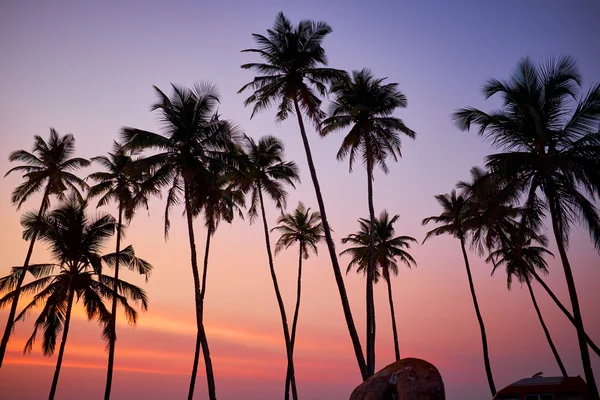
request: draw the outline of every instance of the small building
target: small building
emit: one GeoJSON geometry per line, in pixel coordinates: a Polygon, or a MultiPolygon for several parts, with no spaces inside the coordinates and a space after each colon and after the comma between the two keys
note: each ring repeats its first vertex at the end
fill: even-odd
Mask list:
{"type": "Polygon", "coordinates": [[[580,376],[572,377],[551,377],[533,376],[535,377],[522,379],[498,391],[493,400],[590,400],[587,384],[580,376]]]}

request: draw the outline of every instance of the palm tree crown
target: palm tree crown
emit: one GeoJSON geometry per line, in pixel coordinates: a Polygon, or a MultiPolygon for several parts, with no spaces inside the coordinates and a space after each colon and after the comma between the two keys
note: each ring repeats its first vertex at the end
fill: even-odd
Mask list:
{"type": "Polygon", "coordinates": [[[434,216],[423,219],[423,225],[433,222],[440,225],[427,233],[423,242],[434,236],[438,236],[446,234],[450,235],[459,239],[464,240],[469,230],[476,226],[476,222],[473,217],[473,214],[470,212],[471,206],[466,198],[461,194],[457,194],[456,190],[452,190],[450,194],[435,195],[435,197],[443,210],[439,216],[434,216]]]}
{"type": "Polygon", "coordinates": [[[254,105],[252,115],[270,107],[274,102],[278,102],[277,119],[281,121],[286,119],[290,113],[294,112],[294,101],[298,102],[300,109],[312,120],[317,123],[324,116],[320,108],[321,101],[317,95],[324,96],[327,90],[326,85],[346,76],[346,72],[326,67],[327,59],[321,42],[332,30],[330,26],[324,22],[316,22],[308,20],[301,21],[295,27],[281,11],[276,17],[273,27],[267,30],[267,35],[256,34],[252,35],[258,46],[257,48],[242,50],[242,52],[256,53],[265,61],[261,63],[248,63],[240,66],[244,69],[251,69],[260,74],[251,82],[243,86],[237,93],[250,89],[255,92],[245,100],[245,105],[254,105]]]}
{"type": "Polygon", "coordinates": [[[155,194],[158,192],[156,188],[148,188],[143,185],[145,179],[148,179],[148,174],[144,167],[144,164],[136,161],[128,149],[120,143],[115,141],[113,144],[113,151],[106,156],[101,156],[93,157],[91,160],[104,167],[105,171],[92,173],[87,177],[97,183],[89,189],[88,197],[95,197],[100,196],[97,206],[101,207],[113,202],[121,205],[126,219],[131,220],[136,209],[141,206],[148,207],[148,199],[150,194],[155,194]]]}
{"type": "Polygon", "coordinates": [[[339,161],[349,155],[349,167],[351,172],[356,157],[361,157],[364,163],[371,163],[371,168],[377,163],[385,173],[389,171],[385,160],[391,155],[397,162],[397,157],[401,156],[401,144],[400,133],[414,139],[416,134],[404,124],[402,120],[391,115],[398,108],[403,108],[407,106],[406,96],[397,87],[397,83],[384,83],[386,78],[376,79],[370,70],[364,69],[360,71],[353,71],[351,79],[340,80],[332,86],[331,92],[336,96],[330,106],[329,117],[322,122],[321,134],[325,136],[332,132],[348,128],[352,125],[337,154],[339,161]]]}
{"type": "Polygon", "coordinates": [[[266,192],[271,199],[275,202],[277,208],[281,210],[285,209],[287,202],[287,192],[284,187],[285,183],[295,188],[295,183],[299,181],[298,168],[295,162],[291,161],[283,161],[283,155],[284,147],[282,142],[277,138],[273,136],[263,136],[257,141],[247,136],[244,148],[247,159],[244,166],[245,170],[244,172],[245,177],[241,178],[240,182],[246,191],[250,191],[250,205],[248,211],[249,216],[253,221],[258,215],[258,210],[260,206],[260,190],[266,192]]]}
{"type": "Polygon", "coordinates": [[[323,227],[318,212],[311,212],[311,209],[306,207],[303,202],[299,202],[297,207],[293,213],[288,213],[284,214],[278,218],[278,226],[274,227],[271,231],[278,231],[281,235],[276,244],[275,251],[276,254],[282,250],[288,248],[297,243],[299,245],[301,254],[304,259],[308,259],[311,251],[318,255],[317,243],[324,238],[323,233],[323,227]]]}
{"type": "Polygon", "coordinates": [[[532,280],[532,271],[539,271],[543,273],[548,273],[548,265],[544,257],[547,255],[554,256],[546,247],[548,242],[545,235],[539,235],[532,231],[520,231],[518,222],[516,221],[504,228],[504,233],[496,249],[490,252],[486,260],[494,265],[492,273],[501,267],[505,267],[507,275],[507,288],[511,288],[513,278],[516,278],[519,283],[524,283],[532,280]]]}
{"type": "MultiPolygon", "coordinates": [[[[374,222],[374,253],[375,267],[373,277],[375,283],[383,275],[386,280],[392,275],[398,275],[398,260],[408,267],[416,266],[416,261],[405,249],[410,249],[411,243],[418,243],[415,238],[408,236],[394,236],[395,232],[394,225],[400,216],[395,214],[391,219],[388,212],[384,210],[374,222]]],[[[359,219],[360,231],[349,235],[342,239],[342,243],[354,246],[344,250],[341,254],[346,254],[352,257],[347,269],[347,273],[355,266],[358,272],[366,273],[368,262],[368,252],[370,236],[370,221],[365,218],[359,219]]]]}
{"type": "Polygon", "coordinates": [[[219,169],[209,167],[208,174],[198,174],[192,182],[191,189],[191,195],[194,215],[204,214],[205,224],[212,234],[214,234],[220,222],[224,221],[228,223],[232,222],[236,215],[243,219],[243,211],[245,207],[245,194],[236,181],[236,173],[229,173],[219,169]]]}
{"type": "Polygon", "coordinates": [[[542,213],[539,206],[538,189],[548,198],[548,204],[554,211],[561,238],[567,245],[569,228],[572,222],[581,220],[586,224],[596,248],[600,250],[600,217],[594,204],[586,197],[585,192],[594,198],[600,194],[600,84],[595,84],[571,112],[568,108],[569,102],[577,99],[577,90],[580,86],[581,76],[574,59],[567,56],[536,65],[527,57],[519,63],[513,76],[507,81],[490,79],[483,88],[485,98],[501,95],[503,106],[500,110],[488,113],[470,107],[459,110],[454,116],[459,129],[468,130],[472,124],[479,125],[479,133],[503,151],[486,157],[486,165],[492,173],[514,182],[513,186],[523,192],[526,197],[525,218],[542,213]]]}
{"type": "Polygon", "coordinates": [[[49,205],[49,196],[54,195],[61,199],[65,199],[64,194],[66,190],[70,189],[81,198],[80,191],[87,189],[87,184],[81,179],[73,174],[73,172],[90,165],[89,161],[82,158],[70,158],[75,150],[75,140],[73,135],[69,134],[61,137],[54,128],[51,128],[48,143],[40,136],[36,135],[34,141],[33,152],[22,150],[12,152],[9,157],[10,162],[19,161],[25,163],[9,170],[5,175],[6,176],[14,172],[23,172],[25,181],[13,191],[11,200],[19,209],[26,200],[31,196],[44,188],[48,195],[44,198],[45,204],[41,205],[46,210],[49,205]]]}

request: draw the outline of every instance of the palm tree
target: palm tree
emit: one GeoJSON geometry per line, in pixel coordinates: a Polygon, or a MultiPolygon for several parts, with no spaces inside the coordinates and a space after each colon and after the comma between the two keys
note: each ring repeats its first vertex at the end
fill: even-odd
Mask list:
{"type": "Polygon", "coordinates": [[[367,379],[369,375],[361,345],[351,312],[346,290],[338,260],[312,155],[303,120],[302,113],[317,126],[323,116],[317,93],[322,96],[326,93],[326,85],[346,76],[346,72],[327,67],[327,59],[322,44],[323,40],[332,30],[326,22],[304,20],[294,27],[289,19],[281,12],[276,16],[273,28],[267,30],[267,35],[252,34],[259,48],[242,50],[245,52],[257,53],[265,62],[243,64],[241,68],[255,70],[259,75],[251,82],[243,86],[237,93],[252,89],[253,93],[246,100],[244,105],[254,105],[251,118],[258,112],[268,108],[275,102],[279,103],[276,121],[283,121],[292,113],[296,114],[309,169],[316,195],[334,275],[340,296],[345,319],[363,380],[367,379]]]}
{"type": "Polygon", "coordinates": [[[201,284],[198,266],[193,221],[195,207],[192,192],[193,181],[199,177],[209,175],[206,169],[209,163],[218,162],[226,157],[231,148],[231,142],[237,137],[236,129],[229,121],[220,119],[216,111],[219,101],[217,92],[213,84],[196,84],[190,89],[172,85],[173,94],[170,98],[158,88],[154,87],[159,99],[152,107],[152,111],[159,110],[166,131],[165,135],[128,127],[123,128],[122,134],[127,142],[126,147],[131,150],[153,150],[157,153],[146,157],[144,163],[152,168],[152,185],[158,187],[169,186],[166,202],[165,217],[165,238],[167,238],[170,225],[169,213],[172,207],[180,202],[182,195],[187,223],[192,271],[194,282],[197,329],[196,348],[188,395],[189,400],[193,398],[199,358],[199,347],[202,346],[207,378],[209,396],[211,400],[216,400],[216,393],[213,368],[202,318],[201,284]]]}
{"type": "MultiPolygon", "coordinates": [[[[287,192],[284,187],[284,183],[295,188],[295,182],[299,182],[298,167],[293,161],[284,161],[284,146],[280,140],[272,136],[263,136],[257,142],[252,138],[246,137],[245,151],[247,158],[243,186],[245,190],[250,192],[250,205],[248,212],[251,222],[257,218],[259,206],[263,223],[266,247],[270,272],[282,321],[288,364],[287,376],[289,377],[292,391],[292,398],[297,400],[297,393],[295,381],[291,339],[284,304],[281,295],[275,271],[267,221],[264,204],[263,191],[274,201],[276,208],[282,211],[286,208],[287,192]]],[[[290,396],[287,389],[284,395],[287,400],[290,396]]]]}
{"type": "MultiPolygon", "coordinates": [[[[276,231],[282,233],[276,244],[275,250],[275,254],[298,243],[299,250],[297,288],[297,294],[290,339],[290,347],[293,355],[295,342],[297,323],[298,319],[301,295],[302,269],[303,261],[308,259],[311,251],[318,255],[317,244],[324,238],[323,231],[323,227],[320,216],[318,212],[313,212],[300,201],[293,213],[286,213],[279,217],[277,226],[270,231],[276,231]]],[[[286,379],[286,393],[289,392],[289,385],[291,382],[288,369],[288,375],[286,379]]]]}
{"type": "MultiPolygon", "coordinates": [[[[102,274],[102,264],[115,265],[116,253],[101,257],[99,253],[104,244],[114,233],[116,224],[112,216],[104,215],[95,220],[90,220],[85,213],[87,204],[72,196],[66,203],[41,218],[34,214],[28,214],[24,220],[24,237],[28,239],[37,232],[41,240],[48,244],[56,264],[32,265],[29,270],[37,279],[21,287],[21,294],[34,294],[33,299],[16,318],[16,322],[23,318],[33,309],[43,303],[43,308],[35,322],[33,332],[25,347],[25,352],[31,352],[39,329],[43,329],[43,338],[42,349],[45,356],[53,355],[58,334],[63,330],[55,371],[49,396],[50,400],[54,399],[56,391],[68,334],[73,303],[82,300],[88,320],[96,320],[104,324],[103,339],[109,339],[111,315],[104,303],[104,299],[111,299],[115,294],[112,288],[116,284],[118,289],[117,298],[124,308],[126,317],[130,323],[135,324],[138,312],[129,304],[128,299],[140,303],[143,309],[147,309],[147,298],[144,290],[124,281],[102,274]],[[57,266],[59,270],[57,274],[52,273],[57,266]]],[[[121,252],[121,259],[131,268],[145,274],[149,273],[152,267],[147,262],[136,257],[133,249],[129,246],[121,252]]],[[[0,299],[0,308],[19,294],[14,290],[0,299]]]]}
{"type": "Polygon", "coordinates": [[[517,279],[520,283],[524,283],[527,285],[532,302],[549,345],[563,376],[568,376],[567,372],[555,346],[553,342],[549,331],[544,321],[531,285],[531,271],[538,270],[544,273],[548,273],[547,263],[543,255],[549,255],[553,256],[551,252],[546,249],[547,241],[545,235],[538,235],[530,231],[522,232],[517,221],[504,227],[506,233],[501,240],[501,244],[491,252],[485,261],[493,263],[493,268],[492,275],[498,268],[503,266],[506,270],[507,276],[507,286],[510,291],[513,277],[517,279]]]}
{"type": "Polygon", "coordinates": [[[585,96],[578,100],[578,91],[581,85],[581,76],[575,60],[569,57],[561,57],[536,65],[528,57],[520,61],[515,72],[509,80],[503,81],[492,79],[486,83],[483,90],[486,98],[499,94],[502,98],[502,109],[488,113],[472,108],[466,108],[456,111],[454,118],[460,130],[468,130],[473,123],[479,126],[479,134],[485,137],[502,152],[486,157],[486,165],[490,171],[506,181],[515,182],[525,199],[525,209],[524,220],[541,217],[548,210],[565,275],[574,318],[577,326],[578,341],[586,380],[594,400],[600,399],[598,392],[585,339],[585,332],[571,266],[567,254],[569,230],[573,222],[580,221],[586,224],[596,249],[600,249],[600,217],[594,204],[586,195],[594,198],[600,194],[600,84],[594,84],[585,96]],[[574,100],[577,104],[574,110],[570,110],[569,103],[574,100]],[[540,198],[541,193],[546,201],[540,198]]]}
{"type": "Polygon", "coordinates": [[[472,298],[481,333],[483,350],[484,363],[488,382],[492,396],[495,396],[496,391],[489,359],[489,355],[485,328],[483,320],[479,307],[476,295],[465,245],[468,233],[476,226],[476,217],[473,217],[473,207],[464,196],[457,194],[454,189],[450,194],[437,195],[435,197],[443,210],[439,216],[428,217],[423,220],[423,226],[431,222],[441,225],[426,234],[423,243],[432,237],[447,234],[459,239],[467,273],[472,298]]]}
{"type": "MultiPolygon", "coordinates": [[[[140,163],[136,163],[129,152],[121,143],[113,142],[113,152],[105,156],[100,156],[90,159],[106,169],[106,172],[99,172],[93,173],[88,177],[97,183],[89,189],[88,197],[101,196],[97,207],[109,204],[114,201],[118,206],[115,267],[114,278],[116,283],[119,278],[121,247],[121,235],[123,228],[123,217],[128,223],[132,219],[136,208],[144,204],[147,208],[148,192],[141,190],[144,177],[144,171],[140,163]]],[[[117,288],[115,284],[113,288],[114,295],[112,299],[109,346],[107,377],[104,398],[108,400],[110,397],[114,364],[116,333],[117,288]]]]}
{"type": "MultiPolygon", "coordinates": [[[[41,217],[49,207],[51,195],[63,200],[65,191],[70,190],[80,197],[79,189],[84,190],[88,187],[85,182],[73,174],[74,171],[89,165],[89,161],[81,158],[71,158],[75,150],[75,140],[72,134],[61,136],[51,127],[48,143],[40,136],[36,135],[34,141],[33,152],[22,150],[12,152],[9,157],[9,161],[13,162],[17,161],[25,163],[9,170],[5,176],[13,172],[22,172],[25,181],[13,191],[11,199],[18,209],[34,194],[43,189],[42,199],[37,216],[41,217]]],[[[14,289],[15,293],[2,339],[0,343],[0,367],[1,367],[9,339],[12,332],[21,288],[26,275],[25,272],[18,274],[14,289]]],[[[34,231],[31,236],[28,250],[23,265],[23,271],[27,271],[38,233],[34,231]]]]}
{"type": "Polygon", "coordinates": [[[386,78],[376,79],[370,70],[364,69],[360,71],[353,71],[351,79],[339,81],[333,85],[331,91],[336,96],[330,106],[329,117],[323,121],[321,133],[324,137],[333,132],[350,128],[337,154],[337,159],[341,160],[348,156],[350,173],[357,156],[361,158],[366,167],[367,177],[368,198],[370,229],[371,235],[368,256],[366,299],[367,321],[367,365],[372,376],[375,369],[375,313],[373,295],[374,270],[373,257],[375,215],[373,197],[373,171],[376,164],[387,174],[389,170],[386,161],[390,155],[396,161],[401,155],[401,144],[400,133],[415,139],[415,132],[408,128],[401,119],[393,116],[394,110],[408,106],[406,96],[399,90],[397,83],[384,83],[386,78]]]}
{"type": "Polygon", "coordinates": [[[409,268],[416,266],[416,262],[413,258],[405,249],[410,249],[411,243],[417,243],[417,240],[409,236],[394,236],[395,232],[394,225],[400,216],[395,214],[391,219],[388,213],[385,209],[373,223],[367,219],[359,218],[360,230],[342,239],[342,243],[354,246],[343,251],[340,255],[347,254],[352,257],[347,269],[347,274],[355,265],[358,272],[367,273],[368,267],[369,249],[372,237],[374,237],[373,258],[374,265],[373,282],[377,282],[382,275],[386,282],[390,308],[396,361],[400,359],[400,355],[391,284],[391,274],[397,276],[399,271],[397,260],[399,260],[409,268]],[[374,229],[374,234],[371,234],[371,229],[374,229]]]}

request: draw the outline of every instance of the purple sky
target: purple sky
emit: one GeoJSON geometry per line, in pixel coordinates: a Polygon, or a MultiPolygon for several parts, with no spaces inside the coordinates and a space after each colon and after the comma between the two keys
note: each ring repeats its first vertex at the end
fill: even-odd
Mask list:
{"type": "MultiPolygon", "coordinates": [[[[300,200],[315,208],[316,203],[294,119],[277,125],[270,110],[249,121],[250,114],[237,90],[254,76],[238,66],[257,59],[239,51],[254,45],[250,33],[264,33],[281,9],[294,23],[301,19],[326,20],[335,30],[325,41],[330,66],[348,70],[370,67],[376,76],[388,76],[408,96],[408,108],[397,113],[418,134],[417,141],[404,140],[402,159],[387,176],[376,172],[375,191],[376,213],[383,209],[402,215],[396,231],[422,239],[426,230],[419,221],[440,211],[432,195],[448,191],[491,151],[475,133],[459,133],[449,118],[454,109],[469,105],[489,110],[499,104],[495,101],[484,101],[479,89],[488,77],[507,78],[520,58],[529,56],[538,61],[553,55],[570,54],[578,60],[586,88],[600,80],[599,1],[413,1],[405,2],[307,1],[82,2],[6,1],[0,2],[0,171],[8,170],[7,154],[14,149],[30,149],[34,133],[47,137],[49,126],[76,136],[78,154],[88,158],[107,151],[123,125],[158,131],[159,127],[149,107],[155,99],[152,84],[168,91],[169,82],[188,85],[202,79],[216,83],[222,96],[221,114],[238,122],[253,137],[274,133],[285,141],[287,158],[298,161],[304,183],[289,195],[291,208],[300,200]]],[[[439,238],[413,250],[419,268],[402,271],[395,287],[401,346],[407,355],[425,358],[437,364],[445,380],[449,400],[488,398],[478,333],[458,244],[451,238],[439,238]]],[[[215,240],[214,260],[230,268],[215,266],[207,314],[210,323],[280,337],[280,328],[265,264],[260,226],[240,222],[220,228],[215,240]]],[[[322,257],[310,259],[298,340],[305,329],[306,353],[301,353],[300,391],[309,399],[344,398],[359,381],[325,250],[322,257]],[[328,346],[339,341],[343,354],[326,357],[328,346]],[[324,370],[314,374],[314,364],[324,370]]],[[[527,296],[518,286],[508,294],[503,276],[489,277],[490,267],[473,255],[475,282],[490,335],[491,359],[498,388],[537,372],[558,373],[527,296]]],[[[161,237],[163,201],[154,200],[150,219],[144,214],[134,221],[128,239],[157,269],[148,286],[152,307],[146,318],[175,315],[187,323],[194,322],[187,244],[180,210],[174,211],[171,239],[166,245],[161,237]]],[[[366,215],[366,177],[362,167],[348,175],[347,164],[335,161],[340,135],[319,139],[311,129],[310,138],[339,252],[342,248],[339,239],[357,228],[356,218],[366,215]]],[[[587,328],[591,337],[600,342],[600,322],[597,311],[598,256],[584,231],[574,230],[570,249],[587,328]]],[[[19,240],[19,215],[9,203],[9,194],[20,178],[16,176],[0,180],[0,219],[7,228],[0,231],[0,275],[22,262],[25,244],[19,240]]],[[[12,363],[0,371],[0,393],[9,393],[11,399],[43,397],[47,391],[52,367],[12,363]],[[29,372],[39,378],[17,387],[15,379],[29,372]]],[[[130,372],[131,377],[115,376],[115,398],[129,398],[133,385],[147,396],[183,396],[188,377],[130,372]]],[[[582,374],[573,329],[538,290],[540,301],[570,374],[582,374]]],[[[104,370],[65,368],[63,399],[100,396],[104,370]]],[[[384,288],[378,286],[378,367],[384,367],[393,357],[384,288]]],[[[143,316],[139,330],[123,333],[123,345],[139,340],[155,348],[180,340],[163,332],[144,332],[143,316]]],[[[282,377],[268,372],[269,377],[242,379],[259,398],[273,398],[280,393],[282,377]]],[[[357,323],[363,335],[364,295],[363,277],[351,275],[346,278],[357,323]]],[[[282,283],[288,305],[293,300],[295,255],[280,256],[282,283]]],[[[551,259],[550,284],[566,302],[566,290],[559,264],[551,259]]],[[[237,397],[230,375],[218,379],[224,400],[237,397]]],[[[94,336],[94,345],[101,346],[94,328],[80,321],[80,332],[94,336]]],[[[185,335],[184,346],[163,349],[191,354],[191,339],[185,335]]],[[[199,377],[197,398],[205,398],[203,377],[199,377]]],[[[130,365],[146,366],[145,358],[132,359],[130,365]]],[[[600,361],[593,355],[596,376],[600,376],[600,361]]],[[[0,328],[5,327],[5,311],[0,312],[0,328]]],[[[232,348],[224,338],[223,355],[232,348]]],[[[20,328],[18,338],[24,338],[28,329],[20,328]]],[[[270,225],[278,215],[270,209],[270,225]]],[[[192,361],[183,360],[183,372],[192,361]]],[[[35,198],[25,209],[36,207],[35,198]]],[[[282,356],[281,345],[273,354],[282,356]]]]}

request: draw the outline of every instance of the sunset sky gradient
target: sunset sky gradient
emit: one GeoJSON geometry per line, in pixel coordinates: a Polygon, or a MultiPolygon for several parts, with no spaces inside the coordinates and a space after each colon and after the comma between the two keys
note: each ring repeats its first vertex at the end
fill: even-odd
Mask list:
{"type": "MultiPolygon", "coordinates": [[[[370,67],[376,76],[388,76],[408,96],[408,108],[397,113],[419,136],[403,142],[403,156],[387,176],[378,171],[375,177],[375,209],[401,215],[395,231],[422,240],[427,230],[420,220],[440,212],[433,195],[447,192],[492,150],[474,132],[460,133],[452,124],[450,114],[457,108],[469,105],[489,110],[498,106],[497,100],[484,101],[480,89],[487,77],[506,78],[523,56],[537,60],[566,53],[578,59],[586,88],[600,80],[600,54],[598,50],[600,5],[597,1],[411,1],[401,2],[335,1],[89,1],[0,1],[0,172],[9,170],[8,154],[15,149],[31,149],[34,134],[47,138],[50,127],[76,136],[77,156],[92,157],[109,151],[123,125],[160,131],[156,113],[148,112],[155,99],[152,84],[170,93],[169,82],[188,86],[201,79],[216,83],[221,95],[220,113],[240,124],[249,136],[276,135],[285,142],[287,158],[298,162],[303,183],[289,195],[290,210],[300,201],[316,210],[316,200],[295,120],[275,124],[273,110],[251,117],[237,90],[254,76],[238,67],[257,58],[239,51],[254,46],[250,33],[264,33],[281,10],[296,24],[300,19],[326,20],[335,30],[324,42],[331,66],[348,70],[370,67]]],[[[261,225],[237,219],[232,225],[222,224],[216,233],[211,250],[205,317],[220,399],[280,399],[284,387],[286,362],[279,316],[268,268],[261,225]]],[[[131,329],[120,315],[113,387],[113,399],[176,399],[185,397],[192,362],[195,330],[193,291],[187,236],[181,209],[174,209],[169,241],[163,239],[164,200],[153,199],[148,213],[141,210],[126,233],[125,244],[133,244],[137,253],[156,267],[148,282],[127,272],[124,276],[149,291],[150,308],[131,329]]],[[[444,236],[410,250],[419,267],[402,269],[393,283],[401,355],[423,358],[438,366],[444,380],[448,399],[489,399],[477,324],[458,241],[444,236]]],[[[306,262],[295,358],[299,395],[304,399],[346,399],[360,380],[325,245],[306,262]]],[[[490,277],[491,267],[471,253],[472,268],[490,346],[491,364],[498,389],[542,370],[547,376],[559,373],[527,293],[517,284],[508,292],[502,271],[490,277]]],[[[321,138],[310,127],[309,136],[338,253],[344,249],[339,239],[358,229],[357,218],[367,215],[366,174],[359,166],[349,175],[347,163],[335,161],[342,134],[321,138]]],[[[76,308],[56,396],[63,400],[102,398],[107,355],[98,324],[87,322],[81,309],[76,308]]],[[[47,396],[57,357],[43,357],[38,344],[29,356],[21,353],[32,326],[33,316],[16,327],[0,376],[0,399],[38,399],[47,396]]],[[[600,337],[599,297],[600,259],[584,230],[575,228],[569,249],[587,332],[598,344],[600,337]]],[[[22,178],[13,175],[0,180],[0,276],[23,262],[27,245],[20,236],[19,214],[10,203],[10,193],[22,178]]],[[[583,376],[574,328],[538,286],[533,288],[569,374],[583,376]]],[[[378,369],[393,361],[393,344],[385,286],[375,285],[378,369]]],[[[291,250],[278,255],[274,261],[289,314],[293,311],[298,254],[291,250]]],[[[364,340],[365,311],[364,276],[351,273],[345,279],[355,320],[364,340]]],[[[561,265],[551,258],[548,283],[566,305],[568,298],[561,265]]],[[[206,399],[206,384],[201,364],[195,399],[206,399]]],[[[50,261],[42,243],[34,249],[33,262],[50,261]]],[[[196,224],[198,250],[203,249],[205,232],[200,219],[196,224]]],[[[278,213],[268,203],[269,225],[274,226],[278,213]]],[[[40,198],[33,198],[23,209],[37,209],[40,198]]],[[[600,360],[592,353],[596,376],[600,378],[600,360]]],[[[5,327],[8,310],[1,310],[0,329],[5,327]]],[[[344,268],[350,259],[339,258],[344,268]]]]}

